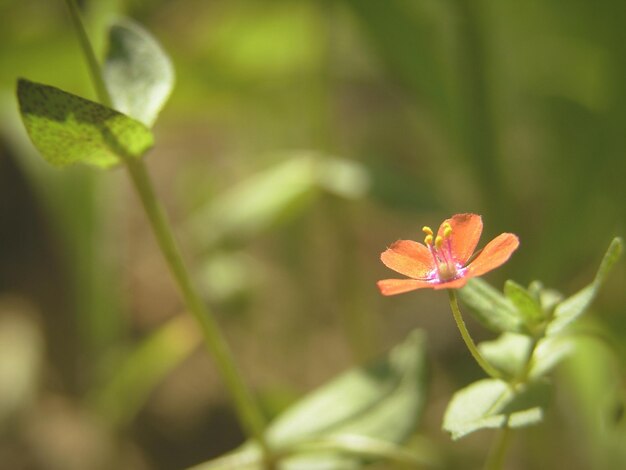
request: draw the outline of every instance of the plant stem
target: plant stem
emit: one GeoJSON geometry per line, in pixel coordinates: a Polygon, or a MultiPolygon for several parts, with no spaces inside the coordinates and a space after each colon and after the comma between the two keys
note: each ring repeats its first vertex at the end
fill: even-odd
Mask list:
{"type": "Polygon", "coordinates": [[[484,469],[487,470],[499,470],[503,468],[506,451],[510,440],[511,430],[508,426],[508,421],[503,429],[501,429],[498,437],[495,441],[487,459],[484,469]]]}
{"type": "Polygon", "coordinates": [[[468,331],[460,311],[458,304],[456,293],[454,289],[448,289],[449,298],[450,304],[455,321],[463,339],[467,347],[474,358],[481,368],[490,376],[496,378],[502,378],[501,374],[490,364],[482,357],[468,331]]]}
{"type": "Polygon", "coordinates": [[[75,0],[64,0],[67,6],[69,11],[72,24],[78,36],[78,39],[88,64],[88,68],[93,85],[96,89],[96,93],[101,104],[110,107],[112,106],[112,101],[102,77],[101,68],[94,51],[81,19],[79,11],[75,0]]]}
{"type": "MultiPolygon", "coordinates": [[[[270,450],[264,435],[264,419],[252,395],[235,364],[234,358],[225,340],[215,319],[197,292],[192,282],[169,223],[161,206],[158,201],[150,178],[142,159],[125,158],[124,161],[131,179],[169,269],[183,297],[186,307],[200,326],[206,344],[215,361],[221,376],[233,400],[239,419],[248,435],[253,437],[261,447],[265,457],[267,468],[272,468],[272,460],[270,450]]],[[[83,25],[75,0],[65,0],[82,48],[87,61],[92,79],[101,103],[108,106],[112,106],[112,101],[105,85],[97,59],[83,25]]]]}
{"type": "Polygon", "coordinates": [[[268,447],[263,435],[264,422],[251,394],[245,384],[236,366],[231,352],[221,333],[218,325],[195,289],[185,266],[179,249],[163,210],[158,202],[150,179],[145,166],[142,160],[126,159],[126,166],[138,195],[141,201],[161,250],[166,260],[171,273],[181,292],[187,307],[198,323],[202,331],[207,346],[214,358],[221,375],[232,397],[240,418],[247,432],[256,439],[267,453],[268,447]]]}

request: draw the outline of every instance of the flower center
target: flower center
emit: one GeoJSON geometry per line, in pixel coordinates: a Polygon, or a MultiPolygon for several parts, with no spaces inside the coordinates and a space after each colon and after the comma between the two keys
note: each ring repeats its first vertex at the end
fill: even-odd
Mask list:
{"type": "Polygon", "coordinates": [[[444,282],[452,280],[459,276],[459,267],[456,262],[452,253],[451,240],[452,232],[452,228],[450,224],[446,222],[443,227],[443,236],[437,235],[433,242],[433,232],[431,228],[427,226],[423,227],[422,231],[426,234],[425,243],[432,254],[436,271],[436,279],[440,282],[444,282]]]}
{"type": "Polygon", "coordinates": [[[457,276],[457,270],[453,263],[439,263],[437,268],[439,275],[439,279],[442,281],[454,280],[457,276]]]}

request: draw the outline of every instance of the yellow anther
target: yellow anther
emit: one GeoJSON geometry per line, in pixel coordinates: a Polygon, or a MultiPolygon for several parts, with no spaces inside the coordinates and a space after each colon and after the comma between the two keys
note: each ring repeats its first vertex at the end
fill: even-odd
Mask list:
{"type": "Polygon", "coordinates": [[[422,229],[423,232],[428,235],[432,236],[433,234],[433,232],[431,228],[427,226],[424,226],[422,229]]]}
{"type": "Polygon", "coordinates": [[[437,249],[440,249],[443,243],[443,237],[439,236],[438,235],[435,239],[435,245],[437,249]]]}
{"type": "Polygon", "coordinates": [[[428,234],[425,238],[424,240],[426,245],[428,246],[432,246],[433,240],[433,236],[432,234],[428,234]]]}
{"type": "Polygon", "coordinates": [[[446,222],[444,225],[443,230],[443,234],[444,238],[449,238],[452,232],[452,228],[450,224],[446,222]]]}

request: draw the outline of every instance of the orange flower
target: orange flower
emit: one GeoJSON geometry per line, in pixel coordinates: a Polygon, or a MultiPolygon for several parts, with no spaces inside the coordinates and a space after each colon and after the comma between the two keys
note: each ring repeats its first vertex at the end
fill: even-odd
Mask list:
{"type": "Polygon", "coordinates": [[[387,279],[379,281],[377,285],[383,295],[394,295],[422,288],[445,289],[453,289],[463,287],[468,279],[482,275],[498,267],[506,262],[519,245],[518,237],[510,233],[501,234],[488,243],[471,262],[469,262],[479,241],[483,226],[481,216],[474,214],[456,214],[442,223],[435,238],[431,228],[424,226],[425,245],[414,241],[406,240],[399,240],[381,254],[381,261],[392,270],[409,277],[408,279],[387,279]]]}

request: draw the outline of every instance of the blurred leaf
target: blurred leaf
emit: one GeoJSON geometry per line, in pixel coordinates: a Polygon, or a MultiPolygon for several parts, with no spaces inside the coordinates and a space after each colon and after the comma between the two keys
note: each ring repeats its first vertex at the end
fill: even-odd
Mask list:
{"type": "Polygon", "coordinates": [[[500,332],[527,333],[526,329],[519,315],[516,311],[514,304],[497,290],[481,279],[474,278],[468,281],[465,287],[459,290],[459,296],[462,302],[468,306],[476,319],[489,329],[500,332]]]}
{"type": "Polygon", "coordinates": [[[605,342],[596,337],[581,337],[577,342],[570,358],[565,362],[559,377],[564,381],[563,386],[567,393],[568,415],[572,417],[572,423],[576,423],[577,431],[581,445],[582,455],[587,456],[588,467],[612,469],[626,468],[626,421],[624,417],[624,408],[626,400],[623,378],[623,363],[616,354],[616,351],[605,342]]]}
{"type": "Polygon", "coordinates": [[[144,125],[125,115],[99,104],[65,92],[57,88],[20,79],[18,83],[17,92],[22,118],[27,131],[33,143],[48,162],[56,166],[63,166],[75,163],[83,163],[101,167],[110,167],[118,163],[124,158],[140,158],[153,144],[152,134],[144,125]]]}
{"type": "Polygon", "coordinates": [[[138,24],[128,19],[121,19],[114,23],[109,29],[109,47],[102,71],[106,85],[116,109],[140,121],[149,127],[153,125],[161,109],[167,100],[174,85],[174,70],[169,58],[154,38],[138,24]]]}
{"type": "Polygon", "coordinates": [[[368,184],[367,172],[355,163],[308,152],[293,157],[242,181],[212,200],[194,216],[190,223],[190,229],[194,236],[201,244],[210,246],[224,239],[247,240],[270,228],[304,207],[319,190],[331,191],[335,194],[350,198],[358,197],[364,193],[368,184]]]}
{"type": "Polygon", "coordinates": [[[614,238],[603,258],[594,280],[587,286],[572,296],[557,305],[554,314],[554,318],[547,327],[546,335],[554,335],[559,333],[580,316],[584,313],[594,299],[599,289],[606,279],[612,267],[620,256],[623,248],[623,243],[621,238],[614,238]]]}
{"type": "Polygon", "coordinates": [[[563,300],[563,295],[557,291],[553,289],[544,288],[543,284],[539,281],[535,280],[529,286],[528,291],[539,303],[545,314],[552,315],[552,312],[556,305],[563,300]]]}
{"type": "Polygon", "coordinates": [[[547,384],[542,382],[535,382],[521,389],[515,390],[507,383],[498,379],[483,379],[472,384],[455,393],[447,408],[444,418],[443,429],[451,433],[454,440],[481,429],[509,427],[514,428],[528,426],[540,422],[543,417],[543,408],[547,402],[549,389],[547,384]]]}
{"type": "Polygon", "coordinates": [[[363,468],[362,463],[352,457],[370,457],[374,459],[386,459],[395,463],[405,464],[412,467],[426,465],[432,466],[437,464],[437,460],[433,454],[423,449],[417,452],[399,446],[393,443],[361,435],[347,434],[339,434],[316,440],[307,442],[291,450],[297,456],[288,460],[289,469],[301,468],[302,470],[323,468],[334,469],[363,468]],[[315,454],[312,456],[306,455],[310,453],[315,454]]]}
{"type": "Polygon", "coordinates": [[[222,303],[221,307],[222,314],[226,303],[244,299],[255,286],[258,275],[258,269],[253,260],[243,252],[235,251],[216,251],[204,259],[199,274],[202,289],[209,297],[213,301],[222,303]]]}
{"type": "Polygon", "coordinates": [[[495,340],[481,342],[478,346],[481,353],[486,360],[500,371],[504,373],[506,378],[512,378],[519,377],[523,370],[528,360],[532,345],[532,338],[528,336],[512,333],[504,333],[495,340]]]}
{"type": "Polygon", "coordinates": [[[574,351],[576,347],[576,337],[568,335],[559,335],[546,337],[539,341],[534,351],[531,361],[531,366],[529,376],[532,379],[536,379],[546,375],[549,372],[574,351]]]}
{"type": "Polygon", "coordinates": [[[216,197],[192,219],[191,232],[200,240],[209,245],[225,238],[231,237],[237,240],[247,239],[272,226],[279,220],[302,205],[312,195],[315,185],[312,163],[309,158],[294,158],[289,160],[241,181],[222,194],[216,197]]]}
{"type": "Polygon", "coordinates": [[[268,437],[270,442],[283,446],[314,436],[343,433],[351,433],[386,439],[393,442],[399,442],[406,438],[414,428],[422,407],[424,398],[424,334],[417,330],[411,334],[405,342],[395,347],[385,359],[367,367],[361,367],[345,373],[302,399],[279,416],[268,428],[268,437]]]}
{"type": "Polygon", "coordinates": [[[546,316],[538,300],[533,297],[529,292],[520,285],[511,280],[507,280],[504,287],[504,292],[506,296],[512,303],[515,307],[518,313],[531,331],[545,320],[546,316]]]}
{"type": "Polygon", "coordinates": [[[369,175],[366,169],[361,165],[356,162],[350,160],[337,158],[325,157],[320,163],[317,177],[318,185],[327,191],[341,197],[348,199],[358,199],[364,196],[368,190],[370,183],[369,175]]]}
{"type": "Polygon", "coordinates": [[[103,418],[115,426],[121,426],[129,423],[141,408],[156,385],[175,367],[190,354],[193,349],[200,344],[201,338],[194,323],[188,315],[179,315],[170,320],[138,344],[115,369],[109,382],[104,385],[100,384],[97,390],[93,391],[90,401],[103,418]]]}
{"type": "MultiPolygon", "coordinates": [[[[386,358],[366,367],[360,367],[347,372],[306,396],[288,409],[269,425],[266,434],[270,444],[278,453],[285,452],[290,456],[281,462],[284,469],[315,469],[357,468],[362,457],[345,455],[345,449],[341,452],[337,448],[312,451],[308,449],[301,457],[297,449],[322,440],[326,442],[344,439],[349,435],[353,441],[362,437],[364,442],[369,438],[380,446],[397,444],[405,440],[414,429],[419,419],[425,398],[424,393],[425,379],[424,334],[415,330],[403,343],[395,347],[386,358]]],[[[260,468],[260,450],[251,444],[246,444],[234,453],[212,462],[201,464],[197,469],[212,470],[227,468],[232,461],[240,464],[257,462],[251,468],[260,468]]]]}

